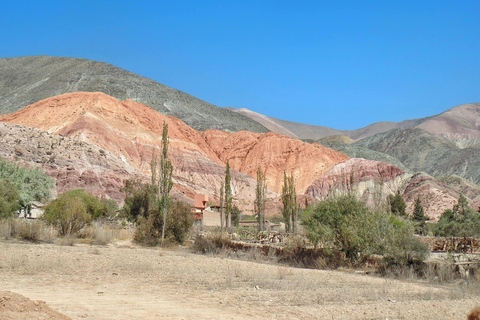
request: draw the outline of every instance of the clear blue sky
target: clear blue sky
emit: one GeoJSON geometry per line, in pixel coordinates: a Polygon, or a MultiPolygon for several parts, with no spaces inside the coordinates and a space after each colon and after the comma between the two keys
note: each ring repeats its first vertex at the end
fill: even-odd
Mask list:
{"type": "Polygon", "coordinates": [[[355,129],[377,121],[398,121],[436,114],[463,103],[480,102],[480,1],[467,0],[457,1],[385,1],[260,1],[199,1],[2,1],[0,13],[0,57],[39,55],[78,57],[107,62],[183,91],[221,107],[243,107],[271,116],[287,120],[344,129],[355,129]]]}

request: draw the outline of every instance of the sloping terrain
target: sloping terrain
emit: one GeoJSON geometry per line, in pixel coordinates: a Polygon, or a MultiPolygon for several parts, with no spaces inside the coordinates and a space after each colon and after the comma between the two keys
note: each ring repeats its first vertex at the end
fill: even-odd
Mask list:
{"type": "Polygon", "coordinates": [[[413,172],[417,172],[424,171],[436,177],[441,176],[446,176],[454,174],[478,184],[480,181],[480,172],[478,169],[480,166],[480,149],[478,145],[462,149],[446,138],[434,135],[424,130],[416,128],[402,130],[396,129],[383,133],[355,142],[353,146],[365,148],[379,152],[385,153],[398,159],[399,161],[413,172]]]}
{"type": "MultiPolygon", "coordinates": [[[[361,159],[350,159],[333,167],[328,173],[313,182],[311,186],[307,189],[306,194],[318,200],[331,196],[348,193],[354,193],[366,203],[373,206],[382,205],[389,194],[400,194],[406,203],[406,211],[409,215],[413,214],[414,203],[419,196],[426,214],[432,219],[437,220],[444,210],[452,208],[459,198],[459,188],[445,184],[425,173],[409,174],[390,164],[383,162],[361,159]]],[[[476,208],[478,206],[473,199],[477,197],[478,188],[467,185],[462,189],[467,196],[468,201],[476,208]]]]}
{"type": "MultiPolygon", "coordinates": [[[[192,199],[195,193],[208,194],[214,202],[218,199],[220,186],[224,178],[226,161],[230,159],[233,179],[232,186],[237,205],[248,213],[252,210],[256,184],[254,177],[259,166],[266,171],[268,184],[272,191],[280,192],[283,181],[283,172],[293,173],[296,179],[297,190],[300,194],[315,180],[336,164],[349,158],[345,155],[322,146],[309,144],[274,133],[261,134],[244,131],[229,133],[216,130],[209,130],[201,132],[191,128],[179,119],[161,114],[149,107],[131,100],[121,101],[102,93],[77,92],[60,95],[40,101],[14,113],[0,116],[0,121],[38,128],[52,134],[69,137],[78,141],[95,145],[115,157],[117,162],[122,163],[144,177],[150,175],[150,160],[155,149],[158,155],[164,121],[169,127],[169,154],[174,167],[173,173],[176,192],[192,199]]],[[[276,199],[276,193],[269,193],[269,199],[276,199]]]]}
{"type": "Polygon", "coordinates": [[[326,147],[336,150],[345,154],[352,158],[363,158],[368,160],[372,160],[386,162],[391,164],[405,171],[409,172],[411,170],[406,167],[396,158],[389,155],[385,153],[375,151],[367,148],[361,147],[348,143],[338,142],[332,141],[328,141],[329,136],[325,138],[321,139],[317,142],[326,147]]]}
{"type": "Polygon", "coordinates": [[[10,113],[18,110],[37,101],[65,93],[80,91],[91,92],[102,92],[121,100],[131,99],[150,106],[161,113],[174,116],[182,120],[192,127],[198,130],[213,128],[232,131],[247,130],[255,132],[267,132],[268,130],[257,122],[240,114],[213,105],[178,90],[171,88],[152,80],[103,62],[92,61],[84,59],[44,56],[30,56],[15,58],[0,58],[0,114],[10,113]]]}
{"type": "Polygon", "coordinates": [[[119,191],[124,185],[127,178],[143,177],[135,172],[134,168],[122,161],[110,152],[92,144],[67,137],[51,134],[35,128],[0,122],[0,137],[2,142],[0,146],[0,156],[6,159],[27,167],[41,166],[45,173],[55,179],[58,193],[77,188],[82,188],[94,195],[113,199],[119,203],[123,202],[124,195],[119,191]]]}
{"type": "Polygon", "coordinates": [[[265,171],[267,186],[273,191],[281,193],[285,173],[294,175],[297,192],[303,194],[309,185],[317,178],[323,175],[335,165],[350,159],[346,155],[317,144],[304,143],[297,139],[293,139],[274,133],[259,134],[243,131],[232,134],[220,131],[207,130],[203,134],[205,140],[220,159],[225,162],[229,160],[231,167],[255,177],[258,167],[265,171]]]}
{"type": "Polygon", "coordinates": [[[417,126],[417,127],[425,130],[435,135],[444,137],[456,144],[458,147],[463,148],[473,146],[479,143],[480,139],[480,103],[471,103],[457,106],[438,115],[430,117],[417,126]]]}
{"type": "Polygon", "coordinates": [[[269,117],[246,109],[230,109],[249,117],[261,123],[266,126],[268,124],[271,131],[284,134],[302,139],[318,140],[331,135],[344,135],[349,137],[354,140],[360,140],[366,138],[395,129],[402,130],[410,128],[420,128],[436,136],[445,138],[457,145],[460,148],[466,148],[478,144],[480,139],[480,103],[471,103],[457,106],[446,111],[440,114],[423,118],[395,122],[387,121],[374,123],[363,128],[352,130],[341,130],[320,126],[309,125],[287,121],[269,117]]]}
{"type": "MultiPolygon", "coordinates": [[[[70,93],[43,100],[12,114],[0,116],[0,121],[35,127],[52,134],[59,138],[69,137],[74,141],[94,145],[112,155],[115,160],[130,168],[133,174],[124,176],[115,187],[119,195],[114,199],[122,201],[124,196],[120,191],[126,179],[138,175],[147,181],[150,174],[150,163],[154,148],[158,156],[164,120],[169,126],[170,143],[169,154],[174,166],[173,178],[174,182],[174,193],[188,199],[192,199],[195,193],[209,194],[214,201],[224,177],[224,165],[209,148],[199,133],[174,117],[163,115],[145,105],[128,100],[123,102],[102,93],[96,93],[70,93]]],[[[252,177],[234,170],[232,174],[233,184],[233,191],[239,200],[236,204],[243,209],[250,209],[254,194],[252,191],[256,184],[252,177]]],[[[92,185],[102,184],[103,175],[100,169],[97,177],[91,177],[89,181],[92,185]]],[[[55,153],[63,153],[67,158],[70,150],[53,148],[55,153]]],[[[76,188],[85,187],[72,181],[76,188]]],[[[62,180],[62,176],[53,176],[56,180],[62,180]]],[[[34,144],[31,148],[36,149],[34,144]]]]}

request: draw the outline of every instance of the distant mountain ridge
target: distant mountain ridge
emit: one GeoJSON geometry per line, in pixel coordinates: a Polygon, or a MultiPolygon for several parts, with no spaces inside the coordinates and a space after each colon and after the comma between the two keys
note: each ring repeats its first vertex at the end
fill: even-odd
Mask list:
{"type": "Polygon", "coordinates": [[[244,108],[240,109],[230,109],[251,118],[267,127],[267,122],[269,125],[269,130],[301,139],[318,140],[331,135],[344,135],[349,137],[354,140],[360,140],[366,138],[395,129],[420,128],[434,135],[446,138],[461,148],[468,147],[477,144],[480,140],[480,103],[470,103],[457,106],[437,115],[416,119],[406,120],[399,122],[377,122],[362,128],[354,130],[339,130],[327,127],[304,124],[282,120],[260,114],[244,108]]]}
{"type": "Polygon", "coordinates": [[[197,130],[216,129],[235,131],[246,130],[254,132],[268,132],[265,127],[249,118],[226,109],[218,107],[178,90],[169,87],[152,80],[114,66],[107,63],[83,59],[45,56],[28,56],[15,58],[0,58],[0,114],[10,113],[41,100],[61,94],[81,91],[86,92],[102,92],[121,100],[131,99],[147,105],[164,114],[175,116],[197,130]]]}

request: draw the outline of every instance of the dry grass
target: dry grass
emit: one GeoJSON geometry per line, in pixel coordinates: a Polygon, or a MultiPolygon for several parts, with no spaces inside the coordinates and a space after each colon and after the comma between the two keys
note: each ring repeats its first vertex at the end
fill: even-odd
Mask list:
{"type": "MultiPolygon", "coordinates": [[[[437,285],[415,279],[407,281],[354,274],[353,271],[328,271],[296,268],[270,263],[259,263],[233,259],[226,255],[221,257],[192,254],[183,249],[146,248],[135,246],[127,250],[115,246],[60,246],[48,244],[35,245],[35,250],[28,244],[0,241],[0,267],[4,275],[3,279],[13,286],[29,281],[35,283],[35,287],[79,290],[84,287],[91,291],[107,288],[112,296],[121,296],[128,300],[140,295],[142,299],[159,296],[166,296],[176,301],[184,301],[186,305],[202,303],[210,308],[221,305],[236,310],[255,310],[270,306],[267,312],[273,312],[272,318],[278,318],[295,310],[303,310],[304,314],[293,318],[313,319],[321,314],[328,318],[350,318],[354,319],[371,318],[423,318],[452,319],[445,315],[436,317],[435,312],[441,307],[443,312],[450,312],[446,306],[456,308],[455,313],[465,315],[474,305],[467,305],[480,296],[473,285],[454,283],[437,285]],[[333,313],[320,313],[346,310],[351,305],[350,312],[355,309],[355,316],[333,313]],[[125,288],[138,290],[128,293],[125,288]],[[410,315],[407,310],[420,313],[410,315]],[[402,304],[399,308],[393,309],[397,304],[402,304]]],[[[31,290],[31,285],[26,285],[27,290],[31,290]]],[[[222,317],[221,308],[218,318],[222,317]]]]}
{"type": "Polygon", "coordinates": [[[39,220],[21,219],[12,219],[8,220],[0,220],[0,238],[9,239],[16,238],[30,241],[35,242],[41,241],[46,242],[52,242],[57,234],[54,228],[46,225],[43,221],[39,220]]]}

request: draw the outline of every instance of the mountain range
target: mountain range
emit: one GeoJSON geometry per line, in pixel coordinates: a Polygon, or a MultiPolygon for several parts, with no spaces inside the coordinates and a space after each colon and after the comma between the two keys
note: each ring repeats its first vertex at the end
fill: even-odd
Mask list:
{"type": "Polygon", "coordinates": [[[410,212],[417,197],[421,196],[428,215],[435,219],[446,209],[452,207],[462,192],[473,206],[480,206],[480,176],[478,172],[480,104],[461,105],[436,116],[400,122],[379,122],[358,130],[342,131],[331,128],[299,124],[273,118],[245,109],[219,108],[179,91],[105,63],[80,59],[39,56],[18,58],[0,59],[0,114],[0,134],[4,143],[0,147],[0,156],[27,166],[42,166],[47,173],[56,179],[58,192],[80,187],[95,195],[114,199],[121,204],[124,196],[120,190],[126,179],[135,178],[148,181],[151,156],[160,147],[163,122],[169,125],[170,155],[174,166],[174,195],[190,202],[196,192],[208,194],[213,201],[217,201],[227,160],[233,169],[233,188],[235,203],[246,213],[252,213],[256,182],[254,178],[259,167],[266,173],[270,214],[278,213],[284,172],[293,174],[297,193],[311,202],[341,192],[354,192],[368,203],[383,201],[388,194],[401,193],[410,212]]]}

